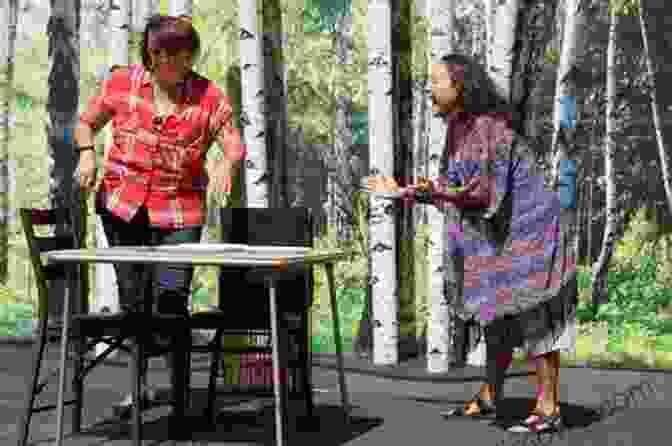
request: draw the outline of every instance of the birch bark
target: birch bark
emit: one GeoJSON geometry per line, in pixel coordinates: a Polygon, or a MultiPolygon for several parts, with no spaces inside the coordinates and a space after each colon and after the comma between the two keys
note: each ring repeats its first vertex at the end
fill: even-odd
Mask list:
{"type": "MultiPolygon", "coordinates": [[[[111,0],[110,5],[110,12],[109,21],[110,25],[109,38],[109,62],[110,68],[116,65],[124,66],[129,64],[129,29],[131,17],[130,0],[111,0]]],[[[95,271],[96,278],[95,283],[96,293],[95,310],[99,312],[108,311],[115,313],[119,311],[119,299],[116,275],[113,265],[109,264],[95,264],[95,271]]],[[[96,225],[96,245],[99,249],[108,247],[108,242],[105,234],[100,216],[95,215],[96,225]]],[[[110,145],[112,141],[112,133],[108,125],[105,131],[104,161],[106,160],[110,145]]],[[[102,343],[95,346],[98,355],[107,347],[102,343]]]]}
{"type": "Polygon", "coordinates": [[[615,172],[615,160],[616,148],[614,138],[615,126],[616,92],[616,32],[619,20],[619,16],[616,9],[612,7],[610,13],[610,20],[607,56],[606,105],[606,133],[604,141],[604,161],[606,185],[605,197],[606,201],[606,219],[601,252],[597,261],[593,266],[593,286],[592,293],[594,306],[607,302],[608,294],[607,282],[609,261],[612,255],[617,236],[619,218],[615,172]]]}
{"type": "Polygon", "coordinates": [[[266,138],[266,118],[264,86],[264,69],[262,32],[261,0],[241,0],[239,13],[240,25],[240,56],[242,93],[241,116],[240,120],[244,139],[247,146],[247,158],[242,170],[245,178],[244,204],[248,207],[264,208],[269,207],[269,182],[270,176],[267,161],[266,138]]]}
{"type": "Polygon", "coordinates": [[[656,74],[656,70],[649,47],[649,39],[646,15],[648,10],[646,0],[639,0],[639,12],[638,16],[639,20],[642,39],[644,48],[648,79],[647,89],[649,94],[653,121],[659,155],[662,171],[662,177],[667,199],[668,209],[672,215],[672,178],[670,174],[670,159],[664,139],[660,107],[657,96],[656,74]]]}
{"type": "MultiPolygon", "coordinates": [[[[429,313],[427,324],[427,370],[431,373],[443,373],[449,369],[451,359],[451,330],[450,303],[455,296],[444,296],[444,258],[443,254],[444,248],[444,218],[455,217],[456,211],[448,206],[445,217],[436,207],[426,206],[427,220],[430,233],[428,267],[430,278],[429,313]]],[[[428,0],[425,14],[431,18],[431,63],[437,62],[442,56],[455,50],[456,0],[446,1],[428,0]]],[[[426,109],[429,116],[428,176],[435,177],[439,172],[439,162],[445,146],[447,127],[445,123],[440,117],[434,116],[431,110],[431,95],[426,95],[426,109]]]]}
{"type": "Polygon", "coordinates": [[[182,15],[193,16],[193,0],[171,0],[169,14],[173,16],[178,16],[182,15]]]}
{"type": "MultiPolygon", "coordinates": [[[[398,363],[398,341],[399,335],[398,312],[398,291],[396,261],[395,218],[395,203],[370,195],[369,247],[371,296],[373,319],[373,363],[379,365],[393,365],[398,363]]],[[[368,11],[368,52],[369,131],[371,175],[379,175],[392,176],[394,172],[394,149],[392,89],[392,56],[391,52],[392,32],[391,0],[369,0],[368,11]]]]}

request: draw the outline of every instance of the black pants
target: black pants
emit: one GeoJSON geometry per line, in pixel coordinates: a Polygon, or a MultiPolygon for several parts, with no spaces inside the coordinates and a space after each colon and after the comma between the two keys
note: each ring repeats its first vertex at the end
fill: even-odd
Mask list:
{"type": "MultiPolygon", "coordinates": [[[[194,267],[190,265],[159,264],[153,265],[130,264],[114,264],[117,278],[120,306],[124,309],[139,309],[145,296],[146,284],[146,268],[151,267],[155,268],[151,288],[154,292],[151,297],[154,310],[160,313],[171,314],[188,314],[188,299],[194,267]]],[[[200,242],[202,227],[196,227],[177,230],[150,227],[146,208],[142,207],[130,222],[125,221],[104,209],[99,210],[104,230],[110,246],[137,246],[184,243],[195,243],[200,242]]]]}

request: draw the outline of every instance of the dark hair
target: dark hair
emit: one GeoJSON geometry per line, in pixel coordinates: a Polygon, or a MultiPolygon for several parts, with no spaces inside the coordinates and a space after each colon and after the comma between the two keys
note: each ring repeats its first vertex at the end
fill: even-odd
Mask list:
{"type": "MultiPolygon", "coordinates": [[[[487,72],[484,66],[475,59],[461,54],[451,53],[441,57],[438,63],[445,65],[459,65],[463,70],[463,90],[464,108],[463,119],[471,125],[475,122],[476,116],[485,114],[494,115],[504,118],[510,126],[513,121],[513,109],[508,100],[499,93],[494,82],[487,72]]],[[[439,159],[439,175],[447,175],[450,152],[455,148],[447,146],[439,159]]]]}
{"type": "Polygon", "coordinates": [[[445,65],[460,65],[464,70],[464,108],[465,112],[477,114],[485,113],[506,112],[512,111],[508,100],[498,92],[494,82],[488,74],[484,66],[475,59],[462,54],[453,53],[442,56],[438,63],[445,65]]]}
{"type": "Polygon", "coordinates": [[[150,58],[148,50],[148,39],[150,31],[161,34],[162,28],[181,19],[189,22],[189,28],[184,37],[189,42],[186,47],[190,49],[195,59],[197,58],[200,52],[201,46],[200,36],[191,23],[191,19],[185,15],[178,17],[156,14],[149,18],[144,30],[140,47],[140,54],[142,63],[146,70],[150,68],[150,58]]]}

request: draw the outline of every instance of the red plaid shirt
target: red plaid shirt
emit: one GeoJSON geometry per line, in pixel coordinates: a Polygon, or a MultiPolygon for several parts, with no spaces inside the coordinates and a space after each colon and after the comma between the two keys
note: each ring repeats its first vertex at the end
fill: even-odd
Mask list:
{"type": "Polygon", "coordinates": [[[90,99],[88,110],[80,116],[80,120],[98,131],[112,119],[113,138],[100,187],[96,196],[97,208],[105,208],[126,221],[130,221],[140,207],[146,206],[151,226],[176,229],[205,224],[206,194],[208,178],[205,168],[206,152],[215,140],[219,143],[226,158],[233,161],[241,161],[245,155],[245,148],[241,142],[239,130],[233,126],[231,102],[214,83],[194,73],[184,84],[184,99],[174,112],[160,121],[154,111],[152,80],[142,65],[133,65],[126,68],[115,70],[110,79],[104,82],[100,94],[90,99]]]}

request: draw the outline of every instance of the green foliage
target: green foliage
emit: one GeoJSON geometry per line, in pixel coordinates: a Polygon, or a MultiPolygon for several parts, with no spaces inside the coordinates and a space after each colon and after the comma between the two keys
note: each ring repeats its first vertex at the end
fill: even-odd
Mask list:
{"type": "MultiPolygon", "coordinates": [[[[672,324],[669,319],[659,317],[658,311],[661,306],[669,306],[672,302],[672,290],[666,287],[661,287],[656,281],[656,255],[638,255],[639,266],[634,270],[620,269],[614,269],[609,272],[608,280],[609,298],[608,303],[601,305],[596,313],[590,304],[580,303],[577,316],[579,322],[603,321],[608,323],[610,338],[615,342],[622,342],[623,338],[628,336],[629,328],[636,327],[640,335],[647,336],[656,336],[672,334],[672,324]]],[[[587,285],[584,279],[580,286],[587,285]]]]}
{"type": "MultiPolygon", "coordinates": [[[[672,275],[671,250],[671,236],[663,233],[667,230],[656,222],[655,212],[649,208],[641,208],[632,211],[628,216],[629,222],[624,235],[616,245],[608,276],[608,302],[595,311],[589,299],[580,298],[577,317],[580,323],[599,321],[609,323],[610,349],[620,350],[626,339],[636,333],[640,336],[658,337],[672,335],[672,319],[662,311],[672,305],[672,289],[670,285],[672,275]]],[[[589,269],[584,269],[578,272],[579,296],[590,291],[592,279],[589,269]]]]}
{"type": "Polygon", "coordinates": [[[309,33],[334,33],[338,17],[350,13],[352,0],[305,0],[305,8],[303,14],[304,32],[309,33]]]}
{"type": "Polygon", "coordinates": [[[544,57],[544,62],[546,65],[557,66],[560,64],[560,48],[554,48],[549,46],[545,48],[544,57]]]}
{"type": "Polygon", "coordinates": [[[612,260],[614,267],[624,269],[632,269],[635,265],[633,262],[637,260],[643,251],[650,251],[652,247],[652,242],[657,240],[660,230],[655,221],[655,217],[651,208],[640,208],[631,213],[626,231],[622,238],[616,244],[612,260]]]}
{"type": "Polygon", "coordinates": [[[616,15],[634,17],[639,14],[640,0],[609,0],[609,13],[615,10],[616,15]]]}

